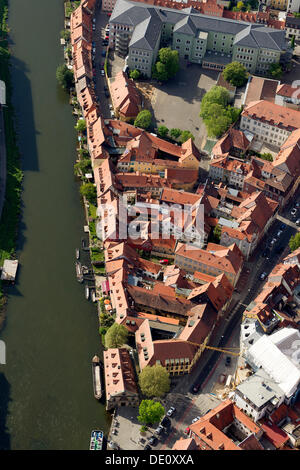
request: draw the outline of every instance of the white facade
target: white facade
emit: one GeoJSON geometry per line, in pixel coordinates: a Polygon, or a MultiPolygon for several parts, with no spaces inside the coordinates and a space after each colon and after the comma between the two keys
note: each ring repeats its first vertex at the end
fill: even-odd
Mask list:
{"type": "Polygon", "coordinates": [[[296,12],[295,13],[299,12],[300,4],[300,0],[288,0],[287,11],[292,13],[296,12]]]}
{"type": "Polygon", "coordinates": [[[281,147],[287,139],[290,136],[291,132],[265,122],[264,123],[250,117],[243,116],[241,117],[240,130],[248,130],[252,132],[255,136],[256,141],[264,142],[269,143],[278,147],[281,147]]]}

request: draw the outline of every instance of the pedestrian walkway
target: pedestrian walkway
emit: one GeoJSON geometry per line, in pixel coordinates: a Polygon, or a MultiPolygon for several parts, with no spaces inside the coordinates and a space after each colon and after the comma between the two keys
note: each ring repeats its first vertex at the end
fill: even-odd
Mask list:
{"type": "Polygon", "coordinates": [[[284,223],[297,230],[298,231],[300,231],[300,227],[297,226],[296,223],[284,217],[277,214],[277,220],[279,220],[279,221],[284,223]]]}

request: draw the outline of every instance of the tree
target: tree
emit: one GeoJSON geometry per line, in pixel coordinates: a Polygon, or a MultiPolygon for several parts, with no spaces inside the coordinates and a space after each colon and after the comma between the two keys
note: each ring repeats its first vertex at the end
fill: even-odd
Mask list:
{"type": "Polygon", "coordinates": [[[162,396],[169,391],[170,387],[170,381],[169,374],[163,366],[159,365],[152,366],[146,366],[142,371],[139,376],[139,382],[141,390],[143,394],[149,397],[158,397],[162,396]]]}
{"type": "Polygon", "coordinates": [[[126,328],[124,326],[117,323],[114,323],[107,331],[107,332],[105,336],[105,344],[106,348],[119,348],[123,346],[127,341],[128,337],[128,332],[126,328]]]}
{"type": "Polygon", "coordinates": [[[280,79],[283,73],[282,68],[279,63],[274,63],[269,66],[269,74],[272,78],[276,79],[280,79]]]}
{"type": "Polygon", "coordinates": [[[226,88],[219,86],[214,85],[205,95],[204,94],[201,104],[201,108],[208,103],[215,103],[219,104],[224,107],[228,104],[230,100],[230,96],[228,90],[226,90],[226,88]]]}
{"type": "Polygon", "coordinates": [[[130,73],[130,78],[135,79],[133,80],[137,80],[140,76],[140,71],[135,69],[136,70],[132,70],[130,73]]]}
{"type": "Polygon", "coordinates": [[[294,49],[295,47],[295,35],[293,35],[291,41],[291,48],[294,49]]]}
{"type": "Polygon", "coordinates": [[[69,90],[74,84],[74,76],[72,70],[69,70],[67,66],[65,64],[57,67],[56,73],[56,77],[58,82],[64,89],[69,90]]]}
{"type": "Polygon", "coordinates": [[[160,402],[156,402],[152,400],[142,400],[139,407],[139,413],[138,418],[139,422],[146,424],[152,424],[157,423],[161,420],[165,413],[165,409],[164,408],[160,402]]]}
{"type": "Polygon", "coordinates": [[[184,130],[184,132],[183,130],[180,136],[180,142],[183,143],[190,139],[190,137],[193,141],[195,139],[194,135],[189,131],[188,130],[184,130]]]}
{"type": "Polygon", "coordinates": [[[76,122],[78,123],[74,126],[77,131],[81,133],[85,131],[86,129],[86,123],[85,119],[80,119],[76,122]]]}
{"type": "Polygon", "coordinates": [[[161,81],[166,81],[176,75],[179,69],[179,55],[177,50],[173,50],[168,47],[166,48],[161,48],[158,53],[158,60],[154,65],[152,71],[153,78],[155,78],[161,81]]]}
{"type": "Polygon", "coordinates": [[[260,155],[261,158],[268,161],[273,161],[273,157],[271,153],[264,153],[260,155]]]}
{"type": "Polygon", "coordinates": [[[296,233],[295,236],[290,237],[289,245],[291,252],[292,252],[299,248],[300,246],[300,232],[296,233]]]}
{"type": "Polygon", "coordinates": [[[176,128],[172,128],[170,131],[170,134],[172,138],[176,139],[181,135],[182,131],[180,129],[176,128]]]}
{"type": "Polygon", "coordinates": [[[158,133],[162,138],[163,136],[163,138],[167,136],[169,132],[169,130],[166,126],[162,125],[158,127],[158,133]]]}
{"type": "Polygon", "coordinates": [[[81,195],[85,197],[87,200],[93,204],[96,204],[97,200],[97,196],[96,187],[91,183],[85,183],[87,184],[83,184],[80,188],[80,191],[81,195]]]}
{"type": "Polygon", "coordinates": [[[214,229],[213,232],[214,241],[218,243],[219,242],[220,242],[221,235],[222,229],[222,227],[218,224],[217,224],[214,229]]]}
{"type": "Polygon", "coordinates": [[[65,41],[69,41],[70,39],[70,30],[69,30],[63,29],[65,30],[62,30],[60,34],[61,38],[65,39],[65,41]]]}
{"type": "Polygon", "coordinates": [[[242,86],[247,80],[248,74],[246,69],[243,64],[240,63],[236,61],[233,62],[227,65],[222,73],[224,79],[232,85],[238,87],[242,86]]]}
{"type": "Polygon", "coordinates": [[[74,165],[74,174],[77,176],[81,174],[83,174],[83,175],[88,172],[91,171],[91,164],[90,160],[86,159],[80,161],[74,165]]]}
{"type": "Polygon", "coordinates": [[[237,6],[238,11],[244,10],[245,8],[243,1],[238,1],[237,6]]]}
{"type": "Polygon", "coordinates": [[[135,126],[138,127],[145,129],[148,129],[151,125],[152,120],[152,116],[149,110],[144,110],[140,111],[135,120],[134,123],[135,126]]]}

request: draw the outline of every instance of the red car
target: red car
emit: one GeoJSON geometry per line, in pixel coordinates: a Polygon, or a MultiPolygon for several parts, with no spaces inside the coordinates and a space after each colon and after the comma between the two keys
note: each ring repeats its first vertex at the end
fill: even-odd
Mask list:
{"type": "Polygon", "coordinates": [[[186,434],[188,434],[190,431],[190,429],[191,428],[187,427],[184,432],[186,434]]]}
{"type": "Polygon", "coordinates": [[[162,259],[164,260],[160,260],[159,263],[162,264],[168,264],[169,262],[169,260],[167,259],[162,259]]]}
{"type": "Polygon", "coordinates": [[[109,36],[106,35],[105,38],[105,40],[109,40],[109,36]]]}

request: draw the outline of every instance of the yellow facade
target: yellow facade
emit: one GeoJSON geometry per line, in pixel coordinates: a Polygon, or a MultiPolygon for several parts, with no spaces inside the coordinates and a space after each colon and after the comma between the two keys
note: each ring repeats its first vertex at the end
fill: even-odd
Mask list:
{"type": "Polygon", "coordinates": [[[288,0],[271,0],[270,4],[271,8],[283,10],[287,10],[288,0]]]}

